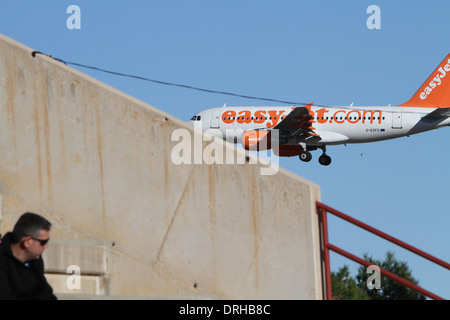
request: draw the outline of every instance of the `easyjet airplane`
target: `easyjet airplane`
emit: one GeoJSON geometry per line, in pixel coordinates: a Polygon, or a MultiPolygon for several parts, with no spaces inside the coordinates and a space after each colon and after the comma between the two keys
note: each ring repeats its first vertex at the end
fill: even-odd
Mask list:
{"type": "Polygon", "coordinates": [[[364,143],[397,138],[427,131],[450,125],[450,53],[424,83],[409,101],[398,106],[368,107],[321,107],[311,104],[303,106],[265,107],[223,107],[207,109],[196,114],[190,121],[193,125],[201,123],[202,130],[211,129],[223,138],[236,143],[241,143],[246,150],[263,150],[272,149],[271,138],[274,129],[278,130],[279,145],[273,150],[279,156],[299,156],[300,160],[307,162],[312,159],[311,151],[320,149],[324,152],[319,158],[319,164],[326,165],[331,164],[331,159],[326,153],[326,146],[353,143],[364,143]]]}

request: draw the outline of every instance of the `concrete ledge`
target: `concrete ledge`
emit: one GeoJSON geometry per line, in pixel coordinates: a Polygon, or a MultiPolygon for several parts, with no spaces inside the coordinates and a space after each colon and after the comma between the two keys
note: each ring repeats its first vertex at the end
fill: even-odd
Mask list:
{"type": "Polygon", "coordinates": [[[214,295],[192,294],[185,294],[166,296],[136,296],[114,295],[103,295],[83,294],[71,293],[73,294],[65,293],[56,293],[57,298],[60,300],[216,300],[219,298],[214,295]]]}
{"type": "Polygon", "coordinates": [[[61,275],[63,274],[45,274],[46,278],[48,282],[52,287],[54,292],[57,296],[61,294],[67,294],[74,295],[72,294],[93,295],[105,295],[105,280],[103,277],[95,276],[82,276],[71,274],[61,275]]]}
{"type": "Polygon", "coordinates": [[[50,242],[49,247],[44,251],[43,258],[45,262],[45,272],[48,273],[62,274],[73,273],[75,270],[67,270],[71,266],[79,267],[80,274],[85,275],[105,275],[107,271],[107,249],[105,246],[87,242],[83,242],[73,241],[69,242],[65,241],[59,241],[55,242],[50,242]]]}

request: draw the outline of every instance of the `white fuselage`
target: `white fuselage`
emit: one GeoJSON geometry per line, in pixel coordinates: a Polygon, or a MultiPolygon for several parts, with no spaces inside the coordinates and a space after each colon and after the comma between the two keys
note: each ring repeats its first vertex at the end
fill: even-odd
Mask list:
{"type": "MultiPolygon", "coordinates": [[[[287,142],[292,145],[304,142],[308,145],[332,145],[352,143],[363,143],[391,139],[410,135],[450,125],[450,118],[443,119],[422,118],[436,109],[434,108],[426,108],[395,106],[377,107],[325,107],[311,106],[312,126],[320,139],[312,139],[295,137],[287,142]]],[[[193,120],[200,115],[201,127],[204,131],[210,129],[213,134],[217,135],[221,134],[223,138],[230,139],[230,134],[236,143],[241,143],[242,131],[266,129],[272,129],[288,114],[292,111],[294,107],[220,107],[205,110],[197,113],[193,120]]],[[[194,125],[196,121],[190,120],[194,125]]]]}

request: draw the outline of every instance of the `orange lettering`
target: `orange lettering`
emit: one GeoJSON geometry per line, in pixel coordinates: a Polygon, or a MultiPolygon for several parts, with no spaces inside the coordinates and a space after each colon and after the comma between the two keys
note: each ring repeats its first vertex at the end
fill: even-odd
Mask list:
{"type": "Polygon", "coordinates": [[[328,111],[328,110],[324,108],[316,111],[317,118],[317,122],[320,123],[325,123],[326,121],[325,117],[325,113],[329,112],[328,111]]]}
{"type": "Polygon", "coordinates": [[[234,122],[234,117],[236,116],[236,112],[235,112],[231,110],[224,112],[222,115],[222,121],[225,123],[229,124],[234,122]]]}
{"type": "Polygon", "coordinates": [[[255,114],[254,123],[263,123],[265,120],[265,115],[266,111],[260,110],[256,111],[255,114]]]}
{"type": "Polygon", "coordinates": [[[347,115],[349,124],[350,123],[354,123],[353,124],[358,122],[361,119],[359,119],[361,116],[360,112],[356,110],[352,110],[354,111],[350,111],[347,115]],[[357,116],[355,120],[352,120],[350,116],[353,113],[357,113],[357,116]]]}
{"type": "Polygon", "coordinates": [[[281,114],[282,114],[286,111],[282,110],[280,110],[278,114],[277,111],[273,110],[267,112],[269,113],[269,114],[272,118],[272,123],[268,123],[267,126],[267,127],[271,128],[276,126],[280,118],[281,114]]]}
{"type": "Polygon", "coordinates": [[[240,111],[238,114],[239,116],[237,120],[238,123],[250,123],[251,121],[251,112],[247,110],[243,110],[245,111],[240,111]]]}
{"type": "Polygon", "coordinates": [[[336,112],[335,112],[334,116],[336,124],[337,123],[343,123],[345,121],[345,117],[341,120],[339,120],[338,115],[337,117],[338,113],[342,112],[345,113],[345,111],[344,110],[340,110],[336,112]]]}
{"type": "Polygon", "coordinates": [[[382,115],[381,111],[364,111],[363,116],[363,123],[365,123],[365,118],[368,113],[370,114],[370,122],[372,125],[374,118],[375,120],[375,113],[378,113],[379,116],[378,123],[381,124],[382,116],[382,115]]]}

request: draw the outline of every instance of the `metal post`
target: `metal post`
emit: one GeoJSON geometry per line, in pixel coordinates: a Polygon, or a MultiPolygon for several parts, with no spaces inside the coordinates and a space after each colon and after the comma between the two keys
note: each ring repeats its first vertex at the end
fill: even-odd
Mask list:
{"type": "Polygon", "coordinates": [[[324,262],[325,273],[326,295],[326,299],[328,300],[332,300],[332,296],[331,273],[330,265],[329,250],[328,229],[327,220],[327,211],[324,209],[320,207],[319,210],[320,210],[320,214],[322,225],[323,248],[324,262]]]}

